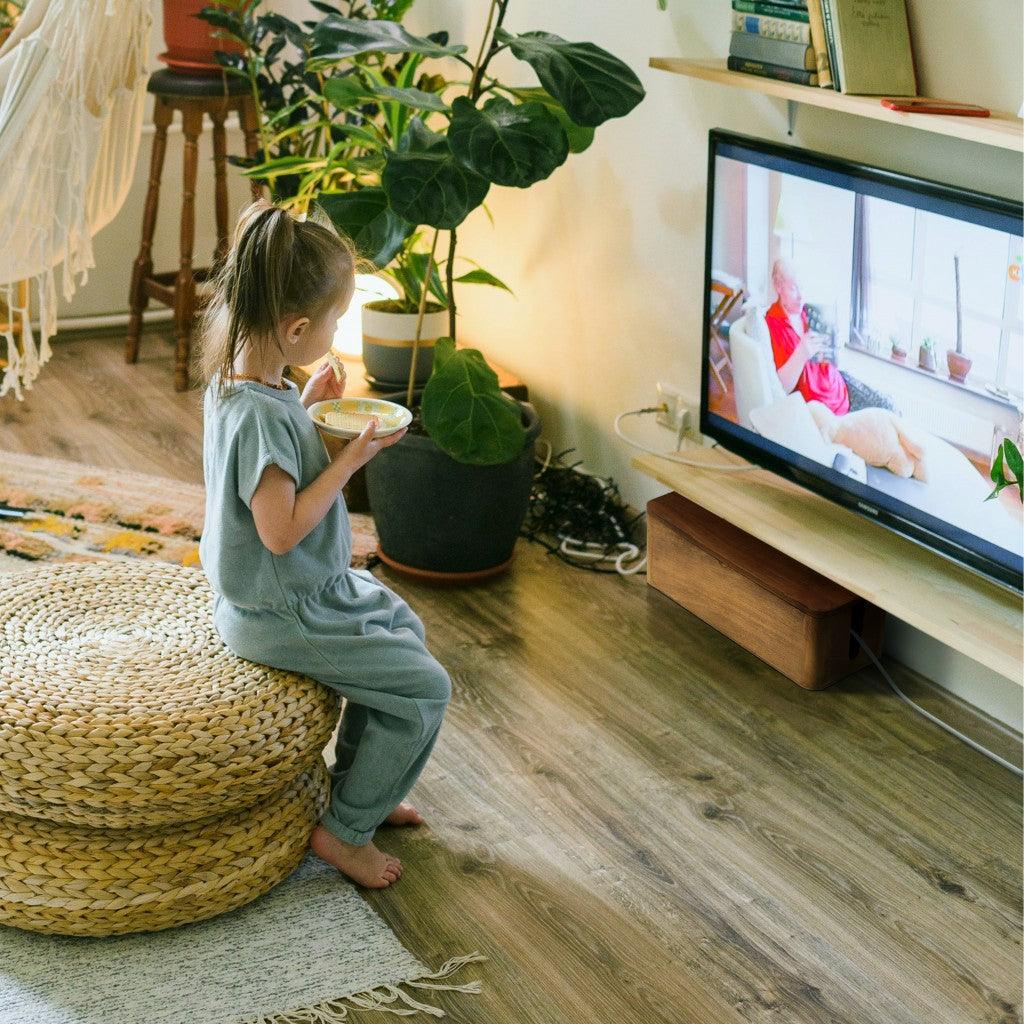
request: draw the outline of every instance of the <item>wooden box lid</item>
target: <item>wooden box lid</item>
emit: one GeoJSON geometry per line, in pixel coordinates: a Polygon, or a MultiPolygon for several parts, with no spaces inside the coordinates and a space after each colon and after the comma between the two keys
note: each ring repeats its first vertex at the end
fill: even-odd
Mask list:
{"type": "MultiPolygon", "coordinates": [[[[833,613],[858,599],[853,593],[675,492],[650,500],[647,506],[648,515],[656,518],[683,535],[707,553],[736,572],[746,576],[762,588],[808,615],[821,616],[833,613]]],[[[841,544],[843,539],[837,536],[836,543],[841,544]]]]}

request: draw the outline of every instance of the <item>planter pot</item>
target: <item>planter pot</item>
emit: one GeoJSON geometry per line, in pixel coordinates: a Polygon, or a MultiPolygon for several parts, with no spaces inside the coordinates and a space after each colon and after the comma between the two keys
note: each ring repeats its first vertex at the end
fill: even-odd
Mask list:
{"type": "Polygon", "coordinates": [[[163,0],[163,23],[164,39],[168,50],[158,57],[174,71],[191,75],[221,75],[223,70],[214,57],[217,51],[239,53],[245,52],[243,46],[238,42],[229,38],[214,37],[215,28],[205,21],[196,17],[203,8],[210,5],[210,0],[163,0]]]}
{"type": "Polygon", "coordinates": [[[922,348],[919,351],[919,368],[929,372],[935,373],[936,368],[934,352],[922,348]]]}
{"type": "MultiPolygon", "coordinates": [[[[368,303],[362,307],[363,357],[367,372],[375,381],[400,387],[407,384],[418,317],[417,313],[396,313],[374,308],[374,303],[368,303]]],[[[416,384],[424,385],[432,372],[435,341],[448,334],[448,314],[446,309],[425,312],[416,362],[416,384]]]]}
{"type": "Polygon", "coordinates": [[[949,377],[952,381],[959,383],[964,383],[972,365],[972,360],[965,356],[951,350],[947,352],[947,362],[949,377]]]}
{"type": "Polygon", "coordinates": [[[528,437],[521,454],[508,463],[490,466],[465,465],[450,458],[428,436],[407,434],[400,443],[382,450],[365,467],[368,494],[379,537],[379,554],[385,563],[408,575],[444,583],[470,583],[496,575],[508,567],[527,510],[535,468],[534,445],[540,431],[540,420],[531,405],[520,402],[528,437]]]}
{"type": "Polygon", "coordinates": [[[891,353],[891,360],[897,363],[906,364],[907,352],[903,350],[893,350],[891,353]]]}

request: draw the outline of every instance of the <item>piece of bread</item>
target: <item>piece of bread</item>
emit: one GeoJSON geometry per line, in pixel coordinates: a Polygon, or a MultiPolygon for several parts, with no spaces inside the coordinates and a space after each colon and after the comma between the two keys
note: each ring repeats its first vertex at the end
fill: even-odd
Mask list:
{"type": "Polygon", "coordinates": [[[327,362],[331,367],[337,382],[340,383],[346,373],[343,363],[335,353],[332,351],[327,354],[327,362]]]}

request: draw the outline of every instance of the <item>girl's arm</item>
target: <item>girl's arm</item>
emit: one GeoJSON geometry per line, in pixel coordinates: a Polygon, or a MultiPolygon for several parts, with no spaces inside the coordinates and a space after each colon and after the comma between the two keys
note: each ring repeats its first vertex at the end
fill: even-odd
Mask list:
{"type": "Polygon", "coordinates": [[[356,471],[383,449],[401,440],[405,433],[405,429],[383,438],[375,438],[375,427],[372,421],[357,438],[353,439],[316,479],[300,491],[296,491],[295,482],[290,475],[275,464],[267,465],[251,498],[250,506],[257,532],[263,544],[273,555],[283,555],[300,543],[324,518],[336,499],[338,493],[356,471]]]}

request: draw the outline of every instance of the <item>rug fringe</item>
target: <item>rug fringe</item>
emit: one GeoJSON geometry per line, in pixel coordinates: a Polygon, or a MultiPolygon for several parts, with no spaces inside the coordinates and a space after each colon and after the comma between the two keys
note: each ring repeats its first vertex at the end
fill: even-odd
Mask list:
{"type": "Polygon", "coordinates": [[[343,1024],[349,1020],[349,1009],[373,1010],[398,1016],[412,1016],[422,1013],[438,1018],[445,1017],[445,1010],[421,1001],[409,992],[406,988],[479,994],[483,985],[477,980],[465,983],[446,983],[442,981],[468,964],[487,960],[478,952],[449,959],[440,969],[394,985],[384,985],[306,1008],[252,1019],[246,1024],[343,1024]]]}

